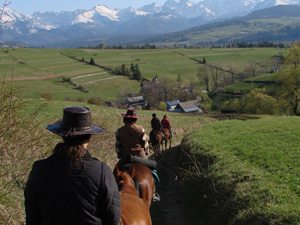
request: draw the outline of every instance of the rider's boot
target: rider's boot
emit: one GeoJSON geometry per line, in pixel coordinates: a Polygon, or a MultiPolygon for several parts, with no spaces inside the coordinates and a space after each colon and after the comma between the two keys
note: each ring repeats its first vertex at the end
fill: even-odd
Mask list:
{"type": "Polygon", "coordinates": [[[168,141],[166,139],[166,136],[164,132],[162,131],[161,130],[162,137],[164,141],[168,141]]]}
{"type": "MultiPolygon", "coordinates": [[[[160,181],[159,177],[158,176],[157,172],[154,168],[154,170],[151,170],[153,178],[155,184],[155,188],[157,183],[158,184],[160,181]]],[[[156,187],[154,193],[152,200],[154,202],[158,202],[160,201],[160,197],[158,193],[156,191],[156,187]]]]}

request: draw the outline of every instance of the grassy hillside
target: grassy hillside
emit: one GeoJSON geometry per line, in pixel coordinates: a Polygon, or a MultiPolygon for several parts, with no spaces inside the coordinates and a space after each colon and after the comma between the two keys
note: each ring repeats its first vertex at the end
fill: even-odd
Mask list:
{"type": "MultiPolygon", "coordinates": [[[[0,100],[0,117],[1,121],[0,128],[0,160],[1,164],[0,173],[0,224],[19,224],[24,222],[25,218],[23,190],[31,168],[34,161],[49,156],[56,144],[61,141],[60,137],[46,130],[45,127],[61,118],[64,107],[75,105],[80,105],[88,107],[92,110],[92,118],[94,123],[104,128],[106,132],[100,135],[94,135],[89,146],[89,151],[96,157],[105,162],[113,168],[118,159],[114,149],[115,133],[118,128],[123,125],[121,113],[124,111],[76,102],[56,101],[51,101],[51,104],[44,103],[44,101],[28,100],[15,99],[11,105],[9,95],[2,94],[0,100]]],[[[174,113],[167,115],[172,125],[174,137],[173,142],[173,146],[180,143],[183,136],[202,125],[214,121],[214,119],[202,116],[183,115],[174,113]]],[[[137,112],[141,117],[137,123],[143,126],[149,134],[151,128],[150,123],[153,111],[139,111],[137,112]]],[[[162,118],[165,112],[156,112],[159,118],[162,118]]]]}
{"type": "Polygon", "coordinates": [[[266,74],[260,76],[244,80],[241,82],[231,85],[226,86],[225,88],[228,92],[235,93],[237,92],[242,93],[249,93],[252,89],[257,88],[264,88],[266,89],[266,93],[270,94],[274,94],[276,90],[275,85],[274,76],[275,78],[276,74],[266,74]]]}
{"type": "Polygon", "coordinates": [[[234,120],[208,124],[193,132],[184,138],[182,148],[194,155],[199,164],[194,167],[190,176],[190,182],[186,182],[183,186],[193,183],[193,191],[184,192],[187,206],[187,218],[191,217],[192,224],[230,224],[252,224],[299,224],[299,202],[300,198],[299,191],[298,170],[300,165],[298,140],[300,133],[298,127],[299,117],[265,117],[257,118],[253,117],[252,120],[241,121],[234,120]],[[221,218],[221,222],[216,218],[221,218]]]}

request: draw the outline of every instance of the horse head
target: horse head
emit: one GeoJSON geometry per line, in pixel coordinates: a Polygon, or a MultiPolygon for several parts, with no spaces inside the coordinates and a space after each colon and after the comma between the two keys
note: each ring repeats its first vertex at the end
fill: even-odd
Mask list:
{"type": "MultiPolygon", "coordinates": [[[[120,191],[125,187],[134,189],[135,191],[135,184],[130,174],[126,171],[120,171],[118,166],[115,167],[114,173],[116,180],[118,186],[120,191]]],[[[134,171],[134,168],[133,169],[134,171]]]]}

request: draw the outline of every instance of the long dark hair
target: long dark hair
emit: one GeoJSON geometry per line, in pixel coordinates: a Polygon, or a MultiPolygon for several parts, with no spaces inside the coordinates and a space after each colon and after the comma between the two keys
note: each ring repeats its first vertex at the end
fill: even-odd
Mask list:
{"type": "Polygon", "coordinates": [[[89,134],[85,135],[71,136],[63,137],[64,143],[58,143],[55,147],[53,151],[56,157],[57,161],[59,167],[63,167],[67,165],[73,166],[77,167],[84,166],[83,161],[82,163],[82,158],[86,152],[86,149],[81,145],[90,141],[91,136],[92,135],[89,134]]]}

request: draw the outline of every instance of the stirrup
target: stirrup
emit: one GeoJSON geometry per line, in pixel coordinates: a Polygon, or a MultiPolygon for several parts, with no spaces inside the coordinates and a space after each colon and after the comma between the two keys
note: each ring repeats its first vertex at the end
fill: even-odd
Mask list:
{"type": "Polygon", "coordinates": [[[153,202],[159,202],[160,201],[160,197],[158,193],[154,193],[153,198],[152,197],[153,202]]]}
{"type": "Polygon", "coordinates": [[[153,169],[155,170],[151,170],[152,176],[155,183],[156,184],[160,183],[160,180],[157,173],[157,170],[153,169]]]}

